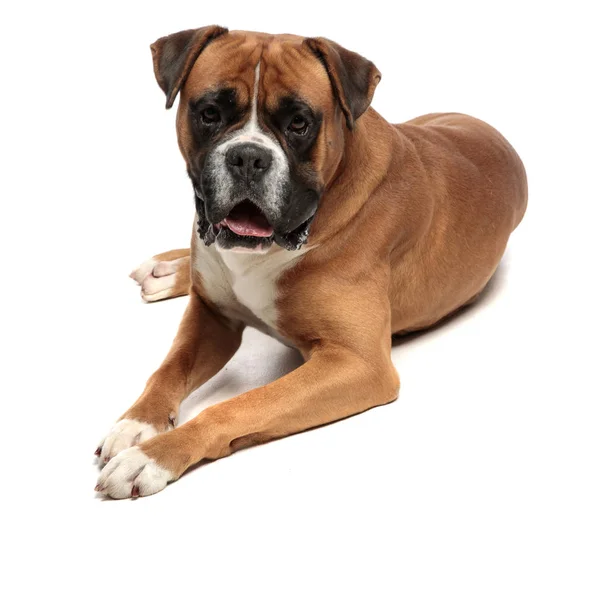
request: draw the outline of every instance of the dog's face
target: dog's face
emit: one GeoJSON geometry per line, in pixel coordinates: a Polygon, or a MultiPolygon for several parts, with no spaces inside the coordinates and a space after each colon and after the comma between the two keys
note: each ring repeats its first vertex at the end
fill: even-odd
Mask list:
{"type": "Polygon", "coordinates": [[[195,192],[200,235],[206,245],[216,242],[219,249],[264,252],[274,243],[288,250],[298,249],[307,241],[310,225],[323,192],[334,177],[343,155],[346,133],[367,107],[380,76],[372,63],[326,40],[227,31],[217,27],[208,27],[161,38],[152,46],[157,80],[167,95],[167,106],[171,105],[177,93],[181,93],[177,119],[178,140],[195,192]]]}

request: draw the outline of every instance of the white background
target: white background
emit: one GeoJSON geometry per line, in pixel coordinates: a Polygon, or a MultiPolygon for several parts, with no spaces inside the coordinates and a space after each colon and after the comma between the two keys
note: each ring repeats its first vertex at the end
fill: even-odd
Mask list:
{"type": "MultiPolygon", "coordinates": [[[[2,596],[13,598],[210,598],[597,599],[600,594],[598,315],[599,142],[598,33],[591,2],[455,2],[265,2],[3,3],[0,16],[1,272],[2,405],[1,430],[2,596]],[[150,254],[187,245],[194,219],[192,193],[176,144],[173,112],[164,112],[164,98],[154,80],[148,44],[164,34],[213,23],[253,30],[327,36],[373,60],[384,75],[373,106],[393,123],[432,111],[464,111],[492,123],[513,143],[529,171],[530,203],[525,219],[515,234],[489,293],[481,302],[446,325],[395,346],[393,356],[403,382],[397,402],[327,427],[245,451],[196,469],[156,496],[133,501],[102,501],[93,491],[97,474],[92,451],[113,421],[133,402],[167,350],[185,305],[185,299],[144,306],[127,273],[150,254]]],[[[299,364],[295,353],[250,330],[238,355],[223,372],[183,406],[184,419],[211,403],[264,383],[299,364]]]]}

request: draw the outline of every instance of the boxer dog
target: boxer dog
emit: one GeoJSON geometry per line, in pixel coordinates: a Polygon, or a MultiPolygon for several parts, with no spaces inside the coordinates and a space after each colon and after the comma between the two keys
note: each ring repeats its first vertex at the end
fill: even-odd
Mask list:
{"type": "Polygon", "coordinates": [[[191,250],[177,250],[156,256],[133,273],[147,302],[187,294],[190,300],[171,349],[137,401],[120,417],[96,452],[103,467],[96,490],[115,499],[157,493],[199,461],[227,456],[237,449],[303,431],[395,400],[400,382],[390,356],[392,335],[427,328],[476,299],[493,275],[512,232],[524,216],[527,200],[526,174],[517,153],[495,129],[480,120],[460,114],[431,114],[394,126],[369,107],[381,75],[373,63],[327,39],[242,32],[211,26],[162,37],[151,46],[155,75],[169,109],[180,94],[176,123],[178,142],[194,189],[196,214],[191,250]],[[306,362],[299,368],[272,383],[210,407],[182,426],[176,428],[179,405],[189,394],[217,373],[236,352],[247,324],[299,349],[306,362]]]}

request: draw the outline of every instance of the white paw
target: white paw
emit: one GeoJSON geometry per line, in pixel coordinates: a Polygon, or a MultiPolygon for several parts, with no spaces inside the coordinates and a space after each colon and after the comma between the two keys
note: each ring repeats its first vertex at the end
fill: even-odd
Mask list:
{"type": "Polygon", "coordinates": [[[134,419],[122,419],[114,425],[96,451],[100,464],[106,463],[113,457],[122,451],[157,435],[158,431],[153,425],[134,419]]]}
{"type": "Polygon", "coordinates": [[[154,259],[150,259],[141,264],[138,268],[133,271],[129,276],[142,286],[141,295],[145,301],[150,302],[170,297],[172,288],[176,285],[176,275],[179,262],[183,259],[177,259],[169,261],[158,261],[154,259]]]}
{"type": "Polygon", "coordinates": [[[97,481],[96,491],[116,499],[151,495],[165,488],[168,482],[176,479],[173,475],[150,458],[138,447],[132,447],[123,451],[109,461],[101,473],[97,481]]]}
{"type": "Polygon", "coordinates": [[[145,278],[145,277],[152,273],[153,268],[159,261],[152,258],[144,262],[131,272],[129,276],[133,279],[140,285],[145,278]]]}

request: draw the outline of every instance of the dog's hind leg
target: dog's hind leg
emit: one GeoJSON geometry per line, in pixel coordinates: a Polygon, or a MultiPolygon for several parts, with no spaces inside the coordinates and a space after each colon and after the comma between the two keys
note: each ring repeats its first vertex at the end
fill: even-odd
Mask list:
{"type": "Polygon", "coordinates": [[[190,282],[190,249],[178,249],[159,254],[146,261],[134,270],[130,275],[141,287],[141,296],[147,302],[151,302],[185,295],[189,294],[190,282]]]}

